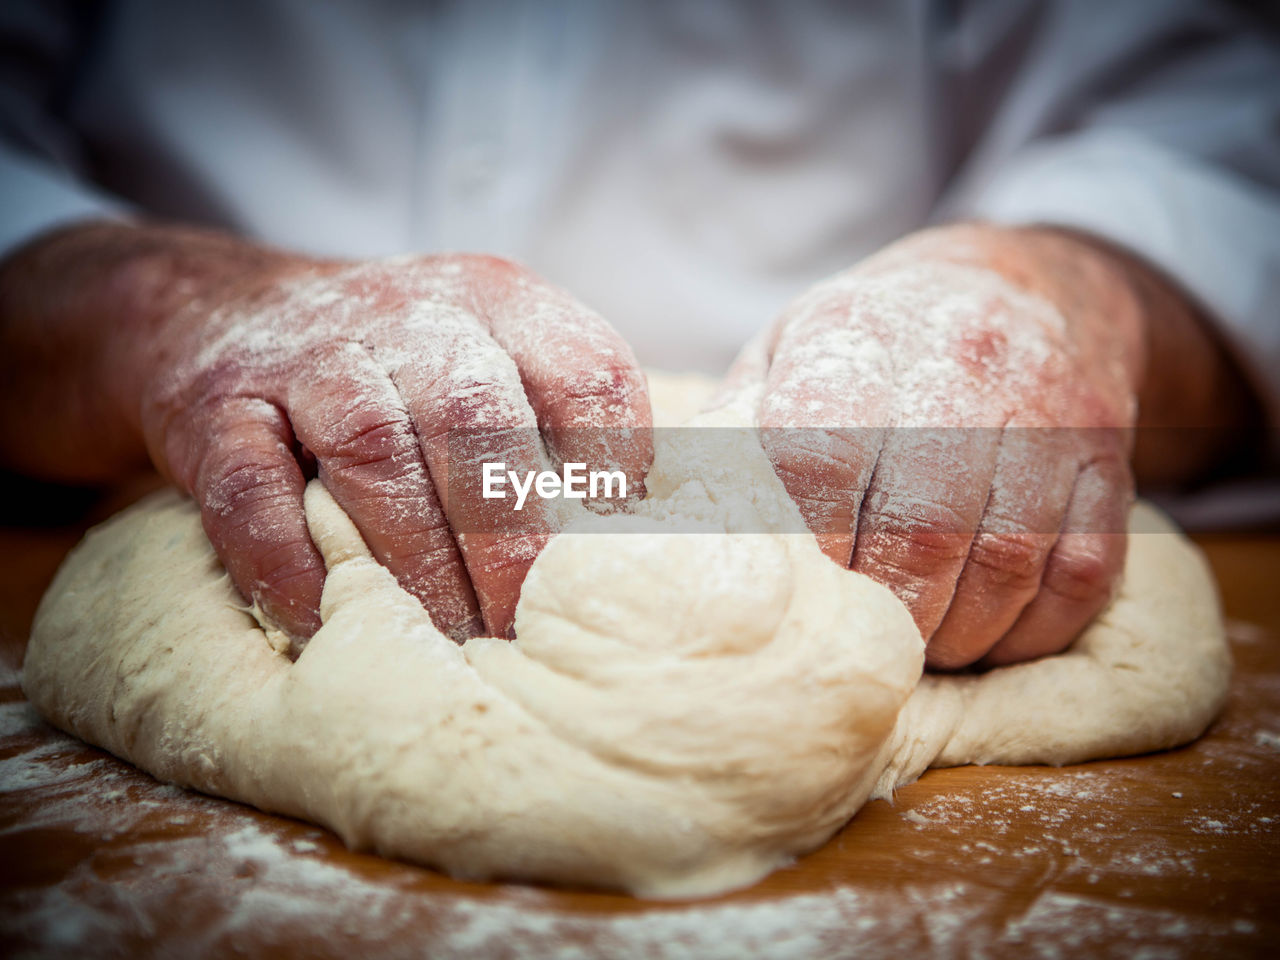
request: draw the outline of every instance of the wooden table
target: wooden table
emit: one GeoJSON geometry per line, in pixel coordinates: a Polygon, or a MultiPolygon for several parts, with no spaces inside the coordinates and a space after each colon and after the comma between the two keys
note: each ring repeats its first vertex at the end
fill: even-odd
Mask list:
{"type": "Polygon", "coordinates": [[[1063,768],[966,768],[930,772],[888,802],[872,802],[824,848],[748,890],[711,900],[659,905],[623,896],[522,886],[459,883],[424,869],[349,852],[326,830],[160,784],[121,761],[45,727],[22,699],[15,674],[35,604],[58,561],[79,536],[83,524],[0,530],[0,653],[8,667],[0,678],[0,956],[23,952],[72,956],[295,956],[567,957],[1066,956],[1276,956],[1280,928],[1280,538],[1237,536],[1202,540],[1222,586],[1238,671],[1225,715],[1199,743],[1170,753],[1063,768]]]}

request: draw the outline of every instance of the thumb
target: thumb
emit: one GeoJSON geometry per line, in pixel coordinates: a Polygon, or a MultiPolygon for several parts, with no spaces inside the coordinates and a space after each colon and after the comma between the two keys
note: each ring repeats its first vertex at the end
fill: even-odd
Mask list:
{"type": "Polygon", "coordinates": [[[291,653],[295,657],[307,640],[320,626],[319,605],[325,574],[323,561],[310,538],[305,519],[303,497],[306,481],[292,450],[293,432],[279,408],[260,399],[240,397],[221,402],[202,426],[209,443],[200,459],[191,490],[201,505],[203,528],[237,588],[250,601],[261,605],[268,618],[292,637],[291,653]]]}

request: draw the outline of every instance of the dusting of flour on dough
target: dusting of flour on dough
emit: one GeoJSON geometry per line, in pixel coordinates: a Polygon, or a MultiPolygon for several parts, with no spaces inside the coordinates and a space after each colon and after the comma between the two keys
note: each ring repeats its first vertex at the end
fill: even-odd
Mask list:
{"type": "Polygon", "coordinates": [[[678,431],[655,456],[651,496],[630,515],[588,516],[551,541],[527,574],[516,617],[518,641],[476,637],[460,648],[434,628],[422,607],[370,556],[352,522],[319,482],[307,489],[308,526],[328,566],[320,629],[295,664],[271,651],[256,624],[235,607],[191,507],[168,495],[148,502],[93,532],[65,563],[40,608],[25,662],[27,692],[47,717],[164,778],[330,826],[351,846],[401,856],[467,879],[515,877],[673,898],[713,894],[748,885],[825,841],[871,796],[887,796],[931,765],[1070,762],[1169,747],[1196,738],[1220,708],[1231,670],[1212,581],[1198,553],[1147,508],[1135,509],[1133,522],[1169,531],[1162,537],[1135,537],[1116,599],[1063,655],[970,676],[920,678],[923,644],[906,608],[874,580],[831,564],[808,534],[793,533],[800,517],[751,431],[750,397],[745,394],[694,420],[723,440],[722,457],[680,447],[694,430],[678,431]],[[691,520],[716,536],[684,532],[680,524],[691,520]]]}
{"type": "Polygon", "coordinates": [[[926,780],[901,793],[890,816],[903,819],[894,846],[897,861],[919,864],[919,883],[906,894],[855,878],[809,895],[741,895],[724,903],[631,907],[625,910],[567,908],[553,891],[511,887],[428,889],[421,884],[433,875],[412,866],[361,857],[377,874],[356,873],[335,859],[349,858],[331,834],[167,785],[47,727],[21,699],[11,675],[0,706],[0,813],[11,825],[0,831],[0,845],[34,831],[67,831],[92,843],[66,874],[3,896],[0,937],[81,955],[146,942],[153,929],[176,916],[181,929],[165,935],[170,952],[193,958],[260,953],[272,944],[307,950],[315,957],[400,956],[411,943],[415,955],[452,958],[648,956],[660,960],[893,956],[980,953],[1004,946],[1052,958],[1108,950],[1119,953],[1245,950],[1258,938],[1264,920],[1226,905],[1197,917],[1054,889],[1042,891],[990,941],[991,912],[1003,901],[984,878],[1025,875],[1031,888],[1047,875],[1087,891],[1103,877],[1131,876],[1135,893],[1150,883],[1175,884],[1210,874],[1224,835],[1249,836],[1269,845],[1280,843],[1280,816],[1252,798],[1207,807],[1195,788],[1196,778],[1263,777],[1275,762],[1254,735],[1280,725],[1280,690],[1253,686],[1235,692],[1251,709],[1229,712],[1212,736],[1178,757],[1188,822],[1177,843],[1156,843],[1132,810],[1151,789],[1142,772],[1116,768],[989,772],[984,789],[959,791],[926,780]],[[1223,832],[1197,832],[1200,817],[1220,822],[1223,832]],[[1036,840],[1011,848],[1008,836],[1036,834],[1036,840]]]}

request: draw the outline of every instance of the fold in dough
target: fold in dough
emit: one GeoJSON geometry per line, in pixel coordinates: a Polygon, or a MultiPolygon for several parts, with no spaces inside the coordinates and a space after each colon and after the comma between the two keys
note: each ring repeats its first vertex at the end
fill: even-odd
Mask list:
{"type": "MultiPolygon", "coordinates": [[[[328,565],[320,629],[295,664],[276,652],[229,582],[201,529],[198,509],[172,492],[154,496],[96,529],[70,555],[41,603],[25,661],[27,695],[50,721],[166,780],[328,826],[350,846],[429,865],[460,877],[522,879],[617,888],[653,897],[704,895],[746,885],[825,841],[865,803],[937,764],[1070,762],[1169,747],[1197,737],[1224,703],[1230,665],[1213,583],[1199,552],[1148,507],[1133,513],[1128,561],[1117,597],[1066,654],[975,676],[921,678],[923,646],[909,614],[889,590],[827,561],[808,534],[734,531],[795,530],[798,516],[749,430],[729,430],[712,471],[704,448],[694,455],[689,430],[664,434],[639,516],[583,519],[538,556],[521,593],[515,642],[480,637],[459,647],[434,628],[422,607],[371,557],[351,522],[317,482],[306,491],[308,522],[328,565]]],[[[701,426],[742,427],[745,405],[730,405],[692,421],[701,426]]]]}

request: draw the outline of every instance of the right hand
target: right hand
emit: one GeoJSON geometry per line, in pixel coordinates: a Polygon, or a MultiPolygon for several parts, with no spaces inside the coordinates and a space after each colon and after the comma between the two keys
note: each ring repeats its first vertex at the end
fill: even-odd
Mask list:
{"type": "MultiPolygon", "coordinates": [[[[602,318],[520,266],[488,256],[452,255],[351,264],[320,262],[256,250],[225,272],[208,268],[218,249],[241,241],[219,240],[184,257],[167,248],[112,272],[102,289],[132,288],[127,299],[151,316],[145,324],[124,316],[108,365],[154,465],[199,502],[206,532],[238,589],[299,643],[316,631],[325,568],[306,526],[302,498],[310,465],[354,522],[374,555],[423,603],[440,629],[458,639],[481,633],[508,636],[523,577],[554,527],[548,509],[533,496],[517,514],[509,500],[447,499],[450,431],[483,431],[510,464],[538,464],[544,442],[554,457],[643,477],[653,456],[646,382],[628,346],[602,318]],[[199,262],[194,278],[177,277],[186,261],[199,262]]],[[[210,244],[209,235],[174,230],[174,243],[210,244]]],[[[109,327],[111,315],[82,320],[109,327]]]]}
{"type": "Polygon", "coordinates": [[[459,639],[479,633],[509,635],[523,577],[552,530],[552,519],[537,497],[516,514],[508,501],[446,502],[450,431],[503,432],[505,460],[532,466],[540,462],[541,431],[558,459],[587,462],[589,470],[619,464],[630,476],[643,475],[652,456],[646,383],[627,346],[602,319],[520,267],[494,258],[453,255],[303,272],[260,285],[211,309],[192,310],[176,327],[174,363],[152,382],[143,400],[144,432],[155,462],[200,501],[206,531],[239,588],[296,637],[314,632],[325,567],[307,532],[301,500],[305,481],[297,453],[314,458],[321,479],[361,532],[372,552],[428,610],[442,631],[459,639]],[[601,449],[573,426],[642,428],[622,449],[601,449]]]}

